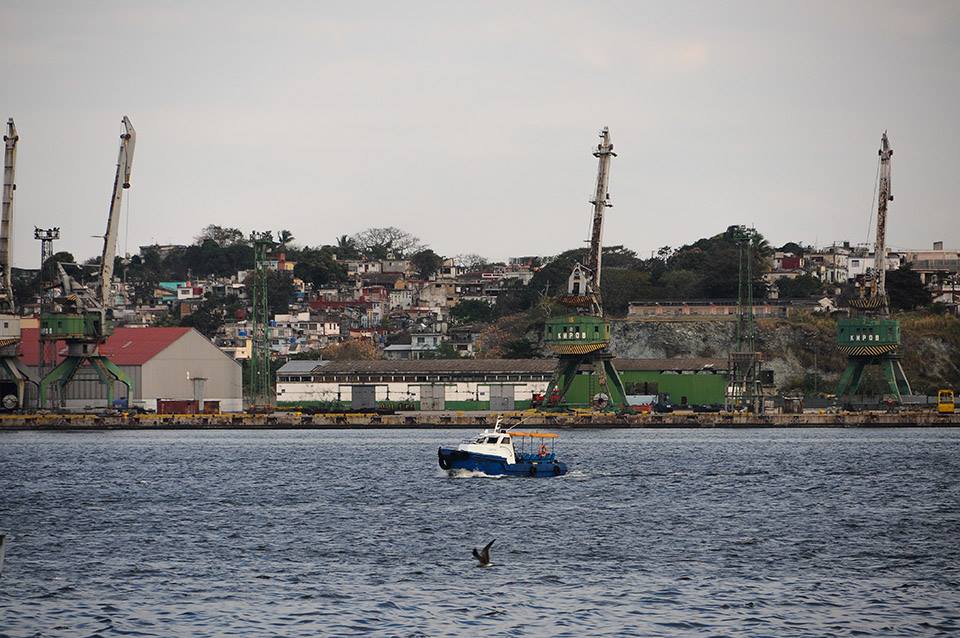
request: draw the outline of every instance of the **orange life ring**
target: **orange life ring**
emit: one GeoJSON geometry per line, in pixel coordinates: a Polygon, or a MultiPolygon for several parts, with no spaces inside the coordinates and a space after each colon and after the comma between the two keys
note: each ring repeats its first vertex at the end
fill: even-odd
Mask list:
{"type": "Polygon", "coordinates": [[[548,450],[545,444],[541,444],[539,448],[539,457],[543,457],[547,455],[548,454],[548,450]]]}

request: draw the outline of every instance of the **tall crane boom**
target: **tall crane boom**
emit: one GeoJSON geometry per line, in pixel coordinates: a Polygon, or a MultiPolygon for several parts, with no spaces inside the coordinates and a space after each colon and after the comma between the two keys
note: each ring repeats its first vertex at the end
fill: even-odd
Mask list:
{"type": "Polygon", "coordinates": [[[103,246],[99,271],[99,283],[98,300],[101,308],[106,310],[110,305],[110,289],[115,261],[117,239],[123,194],[124,190],[129,188],[136,137],[136,133],[128,117],[124,116],[122,121],[124,126],[124,132],[120,137],[120,146],[114,185],[103,246]]]}
{"type": "Polygon", "coordinates": [[[890,147],[886,131],[884,131],[881,141],[881,148],[879,149],[880,165],[878,204],[874,274],[876,284],[872,293],[885,311],[887,307],[887,301],[885,289],[886,253],[886,223],[888,202],[894,200],[891,191],[891,158],[894,151],[890,147]]]}
{"type": "Polygon", "coordinates": [[[608,128],[604,127],[600,134],[602,141],[597,147],[593,154],[598,160],[598,171],[595,194],[590,203],[594,205],[594,212],[592,224],[589,256],[587,265],[591,272],[592,289],[595,294],[599,296],[601,277],[602,245],[602,237],[603,219],[605,208],[613,206],[610,201],[608,189],[611,157],[616,156],[613,150],[613,146],[608,128]]]}
{"type": "Polygon", "coordinates": [[[3,138],[5,143],[4,162],[4,175],[2,199],[2,218],[0,218],[0,278],[0,312],[15,312],[15,307],[11,275],[12,261],[12,252],[11,248],[13,235],[15,179],[16,148],[19,137],[13,119],[9,118],[7,124],[7,131],[3,138]]]}

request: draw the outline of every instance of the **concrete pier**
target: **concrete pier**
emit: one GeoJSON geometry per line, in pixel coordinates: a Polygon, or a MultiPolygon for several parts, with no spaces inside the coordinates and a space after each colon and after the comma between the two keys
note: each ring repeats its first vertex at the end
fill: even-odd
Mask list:
{"type": "MultiPolygon", "coordinates": [[[[277,412],[268,414],[233,413],[202,415],[194,414],[172,415],[140,414],[24,414],[0,416],[0,431],[7,430],[190,429],[242,429],[247,428],[308,429],[431,428],[480,428],[494,425],[497,413],[409,413],[385,415],[352,413],[334,414],[305,414],[294,412],[277,412]]],[[[600,413],[564,413],[524,412],[502,413],[507,427],[522,421],[523,427],[554,428],[822,428],[847,427],[960,427],[960,413],[942,414],[927,410],[923,411],[863,412],[753,415],[742,413],[708,413],[676,412],[667,414],[619,415],[600,413]]]]}

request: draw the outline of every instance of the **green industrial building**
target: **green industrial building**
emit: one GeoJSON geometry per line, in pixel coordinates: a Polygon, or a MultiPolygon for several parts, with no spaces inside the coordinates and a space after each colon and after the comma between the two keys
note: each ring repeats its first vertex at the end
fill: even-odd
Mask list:
{"type": "MultiPolygon", "coordinates": [[[[556,359],[456,359],[452,360],[352,361],[290,361],[277,372],[277,404],[288,407],[359,410],[385,408],[433,411],[501,411],[529,409],[535,397],[543,395],[556,368],[556,359]]],[[[659,395],[677,407],[722,404],[727,387],[726,360],[698,358],[694,359],[616,359],[615,364],[629,395],[659,395]]],[[[600,390],[594,374],[577,375],[563,403],[569,407],[586,407],[600,390]]]]}

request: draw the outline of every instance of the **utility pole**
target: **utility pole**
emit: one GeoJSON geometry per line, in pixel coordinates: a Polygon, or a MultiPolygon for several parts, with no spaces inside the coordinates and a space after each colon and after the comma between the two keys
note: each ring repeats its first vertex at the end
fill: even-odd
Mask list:
{"type": "MultiPolygon", "coordinates": [[[[60,231],[59,227],[47,229],[42,229],[35,227],[34,237],[41,242],[41,259],[40,263],[41,269],[54,254],[53,247],[53,242],[60,239],[60,231]]],[[[41,283],[49,283],[43,281],[41,271],[41,283]]]]}
{"type": "Polygon", "coordinates": [[[736,336],[736,344],[728,359],[729,380],[725,401],[725,410],[748,410],[755,414],[763,413],[764,405],[761,373],[763,353],[757,351],[756,340],[756,326],[754,310],[753,245],[757,233],[752,229],[741,229],[735,238],[738,248],[738,290],[736,336]]]}
{"type": "MultiPolygon", "coordinates": [[[[48,273],[49,277],[45,276],[43,268],[49,261],[54,254],[54,241],[60,239],[60,231],[59,227],[44,229],[35,227],[34,238],[39,241],[41,246],[39,279],[41,291],[40,296],[40,310],[41,316],[50,312],[53,295],[52,291],[56,277],[54,273],[48,273]]],[[[39,337],[38,377],[42,379],[57,365],[56,356],[56,342],[45,338],[42,333],[39,337]]],[[[59,406],[59,394],[54,395],[58,390],[57,386],[51,386],[51,397],[45,397],[49,402],[59,406]]],[[[51,406],[45,404],[38,398],[38,407],[42,409],[51,406]]]]}
{"type": "Polygon", "coordinates": [[[252,348],[250,364],[250,401],[254,408],[274,405],[275,398],[272,392],[271,363],[269,336],[269,311],[266,261],[268,252],[275,246],[271,232],[251,232],[250,240],[254,249],[254,255],[252,331],[252,348]]]}

